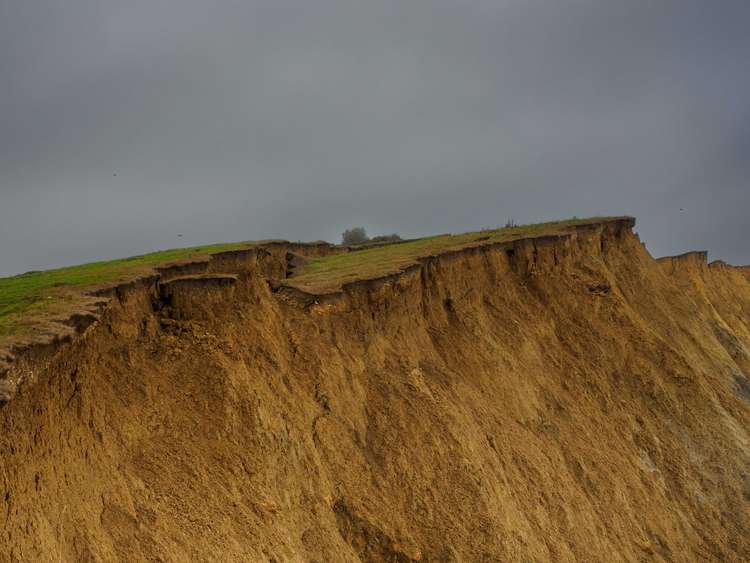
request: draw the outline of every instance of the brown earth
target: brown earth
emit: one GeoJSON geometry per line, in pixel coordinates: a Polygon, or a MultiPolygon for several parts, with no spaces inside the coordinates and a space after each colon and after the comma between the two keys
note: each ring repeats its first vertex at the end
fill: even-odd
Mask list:
{"type": "Polygon", "coordinates": [[[196,271],[172,271],[113,290],[100,314],[66,342],[18,358],[5,376],[0,414],[0,561],[750,561],[750,271],[720,263],[707,264],[702,253],[655,261],[632,232],[629,220],[578,228],[569,235],[479,246],[425,259],[401,274],[350,284],[328,297],[306,294],[282,281],[295,258],[283,247],[227,255],[196,271]]]}

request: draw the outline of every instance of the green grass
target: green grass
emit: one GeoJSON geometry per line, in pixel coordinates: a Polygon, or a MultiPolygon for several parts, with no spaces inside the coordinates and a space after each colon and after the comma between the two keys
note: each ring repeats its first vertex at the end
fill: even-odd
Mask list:
{"type": "Polygon", "coordinates": [[[359,250],[353,252],[314,259],[300,269],[290,281],[291,285],[313,292],[323,292],[334,291],[340,288],[342,284],[360,279],[366,279],[397,271],[414,262],[417,258],[443,252],[487,239],[493,241],[508,241],[523,238],[561,233],[574,226],[616,218],[610,217],[600,218],[578,219],[492,229],[455,235],[441,235],[359,250]]]}
{"type": "Polygon", "coordinates": [[[56,306],[72,299],[68,290],[73,289],[92,288],[105,284],[132,279],[150,272],[156,266],[246,247],[252,243],[243,242],[166,250],[138,256],[110,261],[103,261],[45,271],[27,273],[7,278],[0,278],[0,337],[16,333],[25,327],[19,320],[54,310],[56,306]]]}

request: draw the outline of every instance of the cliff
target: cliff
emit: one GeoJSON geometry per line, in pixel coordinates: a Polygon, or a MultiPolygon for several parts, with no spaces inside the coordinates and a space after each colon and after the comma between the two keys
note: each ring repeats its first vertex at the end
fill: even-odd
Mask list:
{"type": "Polygon", "coordinates": [[[553,235],[503,241],[483,240],[421,257],[392,272],[318,289],[294,273],[303,256],[328,253],[283,243],[221,254],[199,264],[182,264],[93,295],[100,302],[78,320],[65,338],[15,350],[5,366],[6,402],[0,409],[0,561],[596,561],[742,561],[750,559],[750,282],[746,269],[711,263],[701,253],[655,261],[634,234],[630,218],[580,224],[553,235]]]}

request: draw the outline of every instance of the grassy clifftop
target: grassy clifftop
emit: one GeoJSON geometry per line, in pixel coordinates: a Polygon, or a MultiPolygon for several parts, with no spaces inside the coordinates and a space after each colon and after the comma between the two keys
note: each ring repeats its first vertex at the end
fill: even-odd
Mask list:
{"type": "Polygon", "coordinates": [[[508,227],[456,234],[446,234],[417,239],[403,242],[364,248],[346,253],[316,258],[300,268],[290,281],[290,285],[314,293],[321,293],[335,290],[348,282],[375,277],[400,270],[422,257],[428,256],[476,244],[491,242],[503,242],[521,239],[560,234],[576,226],[625,219],[624,217],[596,217],[584,219],[576,219],[508,227]]]}
{"type": "Polygon", "coordinates": [[[0,337],[10,335],[29,328],[33,320],[56,312],[73,298],[72,294],[96,287],[100,285],[127,281],[149,273],[156,267],[173,262],[196,260],[215,253],[247,247],[253,243],[243,242],[166,250],[117,260],[96,262],[50,270],[30,272],[12,277],[0,278],[0,337]]]}
{"type": "MultiPolygon", "coordinates": [[[[103,261],[39,272],[33,272],[0,279],[0,344],[5,338],[31,332],[46,320],[64,316],[85,293],[101,286],[125,282],[152,273],[155,268],[173,263],[194,261],[214,254],[265,244],[261,242],[241,242],[167,250],[113,261],[103,261]]],[[[575,226],[622,219],[621,217],[596,217],[585,219],[575,219],[470,232],[459,234],[447,234],[382,245],[358,248],[353,246],[349,251],[312,259],[296,271],[290,284],[303,290],[321,292],[335,290],[345,283],[359,279],[366,279],[394,272],[422,257],[471,245],[559,234],[575,226]]]]}

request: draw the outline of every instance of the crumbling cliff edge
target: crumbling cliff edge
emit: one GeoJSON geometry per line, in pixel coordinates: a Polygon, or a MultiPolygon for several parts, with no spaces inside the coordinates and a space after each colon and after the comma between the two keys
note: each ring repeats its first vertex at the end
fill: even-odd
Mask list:
{"type": "Polygon", "coordinates": [[[219,560],[228,561],[680,561],[693,560],[740,561],[750,559],[750,282],[746,270],[692,256],[653,260],[625,219],[578,227],[563,235],[470,246],[423,258],[396,273],[346,284],[336,291],[317,294],[295,286],[291,263],[306,252],[329,251],[283,245],[218,255],[201,265],[188,264],[91,296],[102,301],[72,324],[69,336],[13,354],[3,379],[15,386],[0,413],[0,515],[1,561],[219,560]]]}

